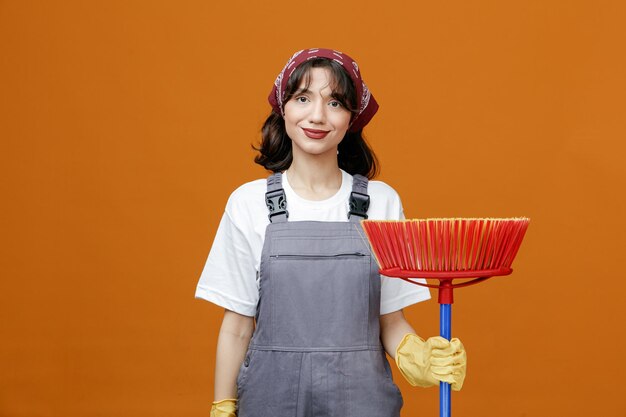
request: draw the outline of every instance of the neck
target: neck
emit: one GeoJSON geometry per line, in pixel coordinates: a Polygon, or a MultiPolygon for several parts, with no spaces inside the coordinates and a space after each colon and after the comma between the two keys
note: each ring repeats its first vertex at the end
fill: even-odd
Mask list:
{"type": "Polygon", "coordinates": [[[322,155],[301,154],[294,152],[292,163],[287,171],[288,179],[291,186],[301,197],[313,200],[318,200],[327,198],[335,194],[341,186],[342,180],[342,175],[338,165],[336,150],[322,155]]]}

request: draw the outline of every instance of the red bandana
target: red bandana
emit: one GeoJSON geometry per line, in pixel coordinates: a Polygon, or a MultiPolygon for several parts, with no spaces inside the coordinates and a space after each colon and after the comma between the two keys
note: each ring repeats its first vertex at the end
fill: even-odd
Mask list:
{"type": "Polygon", "coordinates": [[[275,112],[284,116],[283,105],[285,89],[290,76],[299,65],[308,60],[314,58],[327,58],[333,60],[342,65],[352,80],[357,90],[357,107],[359,111],[348,130],[353,132],[361,130],[371,119],[378,109],[378,104],[363,81],[361,77],[358,65],[354,60],[344,53],[330,49],[317,48],[313,48],[296,52],[289,60],[276,79],[273,87],[268,99],[275,112]]]}

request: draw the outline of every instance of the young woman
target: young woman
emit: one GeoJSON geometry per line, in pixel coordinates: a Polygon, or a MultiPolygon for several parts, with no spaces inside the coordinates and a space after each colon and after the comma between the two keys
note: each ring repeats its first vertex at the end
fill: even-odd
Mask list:
{"type": "Polygon", "coordinates": [[[294,54],[277,77],[269,99],[273,109],[262,129],[262,141],[255,161],[274,173],[267,178],[245,183],[231,194],[195,294],[226,309],[217,344],[214,400],[211,417],[294,417],[325,416],[398,417],[403,399],[392,379],[386,353],[394,358],[402,374],[413,385],[428,387],[447,381],[460,390],[465,374],[465,353],[458,339],[448,341],[440,337],[421,340],[402,314],[403,307],[431,298],[427,289],[380,275],[359,223],[361,219],[404,219],[401,201],[397,193],[382,181],[369,181],[377,172],[377,159],[362,137],[362,130],[379,108],[361,77],[358,65],[347,55],[330,49],[307,49],[294,54]]]}

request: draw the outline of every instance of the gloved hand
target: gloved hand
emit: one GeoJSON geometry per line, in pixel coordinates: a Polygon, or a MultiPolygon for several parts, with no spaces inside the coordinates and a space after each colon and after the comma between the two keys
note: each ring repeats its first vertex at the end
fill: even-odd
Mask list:
{"type": "Polygon", "coordinates": [[[459,339],[453,337],[450,341],[440,336],[432,337],[425,341],[420,337],[410,333],[405,335],[396,350],[395,360],[400,371],[407,381],[413,386],[427,387],[437,385],[441,381],[450,383],[452,390],[459,391],[462,387],[466,373],[466,354],[463,346],[459,339]]]}
{"type": "Polygon", "coordinates": [[[211,410],[210,417],[236,417],[237,403],[237,399],[224,399],[222,400],[213,402],[211,410]]]}

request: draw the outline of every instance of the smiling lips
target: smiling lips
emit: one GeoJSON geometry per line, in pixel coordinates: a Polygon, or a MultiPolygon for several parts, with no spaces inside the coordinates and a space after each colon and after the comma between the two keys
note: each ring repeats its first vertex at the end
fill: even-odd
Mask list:
{"type": "Polygon", "coordinates": [[[329,131],[313,129],[308,129],[302,128],[306,136],[313,139],[321,139],[325,137],[329,132],[329,131]]]}

